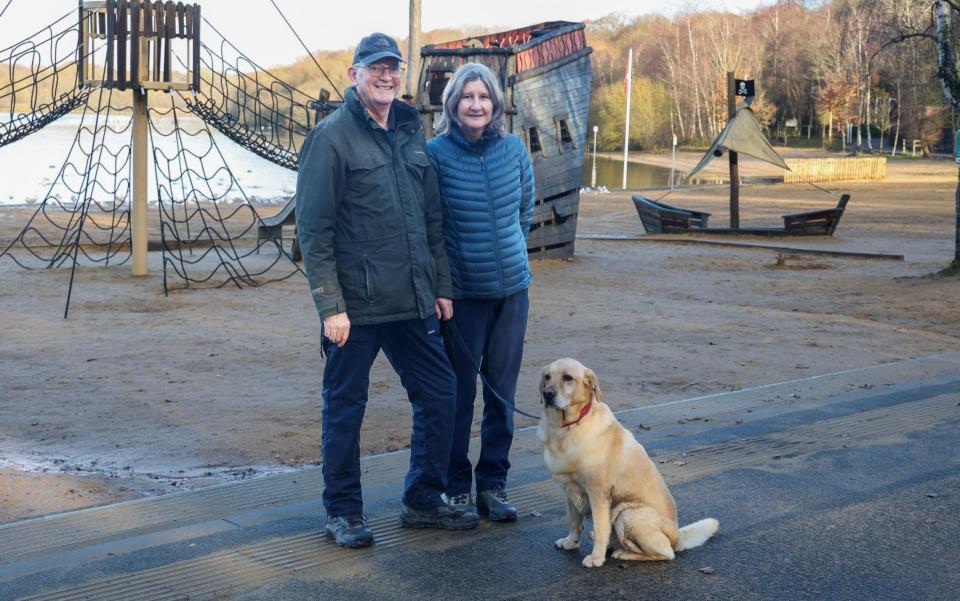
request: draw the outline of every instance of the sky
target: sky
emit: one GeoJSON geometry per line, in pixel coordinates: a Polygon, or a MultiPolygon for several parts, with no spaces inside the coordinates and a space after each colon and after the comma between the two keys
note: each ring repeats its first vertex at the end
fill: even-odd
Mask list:
{"type": "MultiPolygon", "coordinates": [[[[472,25],[512,28],[550,20],[580,21],[597,18],[616,12],[630,17],[654,13],[670,15],[685,7],[695,10],[709,8],[739,12],[769,3],[773,0],[707,0],[695,1],[657,0],[556,0],[546,1],[512,0],[483,0],[479,2],[458,2],[454,0],[422,0],[422,30],[472,25]]],[[[336,50],[352,47],[366,34],[377,31],[400,37],[407,36],[409,3],[404,0],[336,0],[274,0],[311,50],[336,50]]],[[[203,14],[223,35],[261,66],[289,64],[306,54],[269,0],[199,0],[203,14]]],[[[9,7],[0,19],[0,48],[11,46],[69,12],[77,13],[77,0],[10,0],[9,7]]],[[[0,12],[9,1],[0,0],[0,12]]]]}

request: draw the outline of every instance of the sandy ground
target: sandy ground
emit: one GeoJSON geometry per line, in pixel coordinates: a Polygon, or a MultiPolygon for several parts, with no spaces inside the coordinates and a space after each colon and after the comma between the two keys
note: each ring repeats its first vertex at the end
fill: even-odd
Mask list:
{"type": "MultiPolygon", "coordinates": [[[[132,280],[128,266],[79,268],[68,320],[62,318],[69,274],[65,269],[28,271],[0,258],[0,523],[117,500],[164,493],[319,462],[322,360],[319,355],[319,325],[303,277],[243,290],[230,287],[162,294],[159,253],[150,253],[152,276],[132,280]]],[[[901,254],[904,261],[856,259],[786,253],[778,266],[778,253],[767,250],[678,244],[646,236],[643,242],[578,240],[575,260],[537,262],[518,405],[537,411],[536,383],[540,367],[557,357],[575,356],[596,370],[608,404],[619,409],[849,369],[960,348],[960,279],[930,277],[953,257],[955,167],[946,161],[896,161],[889,163],[887,181],[831,184],[830,189],[853,194],[848,210],[833,239],[724,240],[830,250],[901,254]]],[[[411,411],[397,377],[382,356],[374,366],[362,439],[363,453],[377,453],[407,446],[411,411]]],[[[785,213],[830,207],[837,201],[808,185],[744,186],[741,203],[742,225],[775,225],[785,213]]],[[[578,230],[583,234],[643,235],[643,230],[627,194],[584,194],[578,230]]],[[[726,190],[714,188],[677,191],[665,201],[711,212],[716,226],[727,225],[726,190]]],[[[23,209],[0,211],[0,242],[14,237],[30,213],[23,209]]]]}

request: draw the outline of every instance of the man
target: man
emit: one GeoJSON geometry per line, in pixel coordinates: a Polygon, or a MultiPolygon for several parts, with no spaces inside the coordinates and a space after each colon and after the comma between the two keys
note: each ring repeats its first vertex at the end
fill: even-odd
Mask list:
{"type": "Polygon", "coordinates": [[[322,349],[327,355],[323,378],[322,442],[326,531],[340,546],[361,547],[374,543],[364,515],[360,481],[359,436],[367,397],[370,366],[381,348],[399,376],[413,406],[410,468],[404,484],[402,526],[471,529],[478,523],[477,515],[449,507],[443,500],[452,435],[456,382],[444,351],[438,320],[452,318],[452,287],[442,234],[442,209],[435,170],[429,161],[417,111],[394,99],[403,75],[402,58],[394,39],[376,32],[359,42],[348,74],[353,85],[345,92],[343,105],[311,130],[301,150],[296,198],[297,234],[315,304],[323,323],[322,349]]]}

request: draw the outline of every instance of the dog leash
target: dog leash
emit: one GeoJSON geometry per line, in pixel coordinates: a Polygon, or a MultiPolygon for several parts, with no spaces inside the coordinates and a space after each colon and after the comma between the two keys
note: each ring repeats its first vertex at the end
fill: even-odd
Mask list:
{"type": "Polygon", "coordinates": [[[447,340],[447,331],[452,334],[451,338],[455,338],[454,342],[458,343],[461,349],[467,357],[469,357],[475,371],[480,378],[483,385],[506,407],[521,415],[537,420],[540,420],[539,416],[532,415],[523,411],[516,407],[514,403],[507,400],[496,391],[487,381],[483,374],[479,365],[474,359],[461,335],[459,329],[451,319],[446,321],[441,321],[441,334],[447,340]]]}

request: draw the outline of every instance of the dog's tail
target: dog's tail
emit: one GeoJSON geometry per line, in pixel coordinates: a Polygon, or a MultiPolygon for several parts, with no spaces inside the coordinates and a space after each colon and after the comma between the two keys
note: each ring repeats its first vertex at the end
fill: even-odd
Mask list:
{"type": "Polygon", "coordinates": [[[677,544],[674,548],[675,551],[680,551],[697,547],[703,544],[716,533],[719,527],[719,521],[713,518],[707,518],[688,525],[679,529],[679,536],[677,544]]]}

